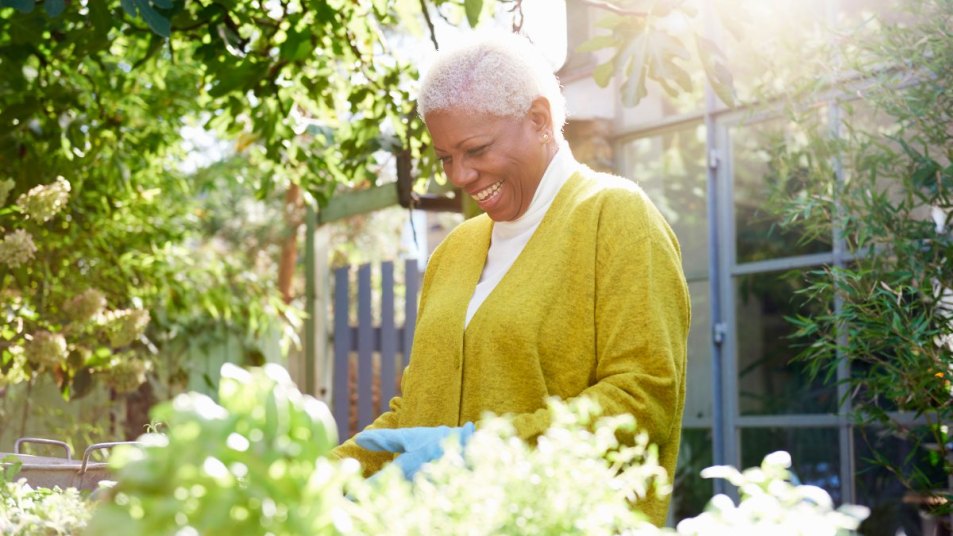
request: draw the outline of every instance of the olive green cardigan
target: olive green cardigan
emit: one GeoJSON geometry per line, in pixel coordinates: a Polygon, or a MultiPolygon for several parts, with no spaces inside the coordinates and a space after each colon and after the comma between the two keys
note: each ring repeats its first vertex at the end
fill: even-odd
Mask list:
{"type": "MultiPolygon", "coordinates": [[[[485,214],[464,222],[433,252],[424,277],[411,361],[402,378],[401,395],[390,401],[390,410],[374,421],[370,428],[453,425],[479,420],[483,411],[515,415],[514,425],[521,436],[531,441],[548,427],[549,417],[544,398],[554,395],[566,399],[584,394],[597,401],[608,414],[632,413],[659,449],[660,462],[672,478],[677,458],[685,393],[686,346],[690,320],[690,304],[676,236],[640,188],[629,181],[584,169],[567,180],[519,257],[464,329],[466,310],[485,263],[493,223],[485,214]]],[[[368,474],[377,471],[392,455],[363,450],[350,439],[335,450],[333,455],[358,459],[368,474]]],[[[648,500],[638,505],[657,525],[664,522],[669,501],[648,500]]]]}

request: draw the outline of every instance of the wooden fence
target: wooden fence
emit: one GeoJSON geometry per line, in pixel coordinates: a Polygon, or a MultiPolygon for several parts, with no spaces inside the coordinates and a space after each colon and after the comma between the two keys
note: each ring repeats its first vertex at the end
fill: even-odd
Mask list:
{"type": "Polygon", "coordinates": [[[383,262],[380,266],[380,322],[375,325],[372,310],[371,264],[364,264],[357,268],[357,325],[350,325],[350,266],[336,269],[334,273],[332,412],[337,424],[341,442],[362,429],[387,408],[387,403],[398,392],[400,375],[408,361],[416,321],[417,303],[420,275],[416,260],[404,260],[405,297],[403,326],[395,324],[394,262],[383,262]]]}

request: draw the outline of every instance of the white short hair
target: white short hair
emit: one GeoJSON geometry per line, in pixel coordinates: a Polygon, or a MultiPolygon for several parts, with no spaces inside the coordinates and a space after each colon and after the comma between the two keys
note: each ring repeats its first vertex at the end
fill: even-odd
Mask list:
{"type": "Polygon", "coordinates": [[[506,117],[520,117],[528,111],[533,100],[542,95],[549,101],[555,137],[562,138],[561,132],[566,119],[565,100],[560,90],[559,82],[547,60],[526,38],[515,34],[501,32],[493,35],[481,34],[476,40],[455,48],[441,50],[423,80],[418,101],[418,111],[423,118],[432,111],[456,108],[506,117]]]}

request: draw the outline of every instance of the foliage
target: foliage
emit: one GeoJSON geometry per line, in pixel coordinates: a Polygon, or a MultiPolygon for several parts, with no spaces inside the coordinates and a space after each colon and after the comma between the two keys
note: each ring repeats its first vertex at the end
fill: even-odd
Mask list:
{"type": "Polygon", "coordinates": [[[600,86],[606,87],[613,76],[619,78],[622,102],[627,106],[635,106],[648,95],[647,81],[654,81],[672,97],[681,91],[691,92],[693,84],[684,64],[696,55],[711,86],[722,101],[730,105],[735,102],[732,73],[727,69],[724,55],[713,41],[706,37],[703,29],[693,29],[689,32],[692,43],[692,50],[667,25],[700,26],[703,18],[693,3],[682,0],[657,0],[648,3],[648,9],[633,9],[626,7],[634,4],[642,6],[646,2],[598,2],[594,4],[607,9],[608,13],[598,22],[598,26],[608,32],[595,36],[580,46],[578,52],[590,52],[603,49],[611,49],[611,58],[594,68],[593,77],[600,86]]]}
{"type": "Polygon", "coordinates": [[[870,513],[864,506],[844,505],[835,509],[832,499],[824,489],[816,486],[792,484],[791,458],[788,453],[781,451],[766,455],[760,467],[749,468],[741,472],[731,466],[713,466],[702,471],[703,478],[723,478],[738,488],[742,500],[737,506],[726,495],[716,495],[710,502],[705,512],[694,518],[684,520],[678,524],[678,534],[693,535],[735,533],[743,529],[748,533],[759,534],[780,530],[782,534],[824,535],[848,534],[858,528],[860,522],[870,513]]]}
{"type": "Polygon", "coordinates": [[[225,532],[287,534],[326,534],[339,520],[346,502],[342,489],[343,482],[355,475],[357,467],[340,469],[323,457],[337,441],[335,427],[328,408],[313,398],[299,393],[282,367],[272,364],[249,372],[232,365],[223,366],[218,401],[192,391],[154,408],[153,417],[164,425],[166,434],[147,434],[141,438],[147,446],[116,451],[110,462],[120,467],[112,500],[98,509],[88,529],[95,534],[113,533],[149,534],[225,532]]]}
{"type": "Polygon", "coordinates": [[[465,526],[470,534],[617,534],[632,530],[648,530],[645,519],[631,504],[650,495],[671,493],[665,472],[658,464],[656,448],[648,444],[647,433],[636,434],[635,419],[630,415],[598,419],[600,409],[587,399],[580,399],[568,405],[554,401],[549,405],[553,415],[553,425],[532,448],[519,438],[507,419],[484,420],[463,454],[454,444],[440,461],[426,468],[412,484],[405,481],[396,468],[390,467],[368,484],[352,486],[351,491],[360,509],[354,520],[357,534],[375,534],[385,532],[392,534],[457,533],[465,526]],[[633,445],[621,444],[619,438],[634,436],[633,445]]]}
{"type": "Polygon", "coordinates": [[[833,237],[845,261],[812,272],[800,297],[824,309],[819,315],[790,317],[804,348],[799,356],[818,375],[833,380],[842,364],[852,371],[843,383],[859,423],[876,425],[909,442],[913,456],[932,451],[928,457],[908,460],[903,464],[879,458],[908,486],[919,490],[946,487],[953,468],[947,427],[953,420],[953,210],[953,101],[953,41],[949,29],[950,0],[907,0],[898,12],[905,15],[873,25],[870,34],[857,37],[849,47],[839,47],[834,67],[860,74],[851,84],[861,100],[840,102],[844,115],[841,125],[803,121],[814,129],[803,147],[782,147],[774,157],[783,176],[804,186],[782,206],[787,224],[799,228],[807,238],[833,237]],[[927,469],[933,465],[945,478],[938,479],[927,469]]]}
{"type": "MultiPolygon", "coordinates": [[[[165,434],[150,433],[142,437],[147,446],[117,449],[112,459],[119,481],[94,514],[88,533],[199,534],[212,529],[247,534],[458,534],[658,534],[674,532],[647,524],[631,502],[650,493],[670,493],[665,476],[645,435],[636,433],[634,443],[621,444],[618,437],[633,437],[635,422],[631,416],[598,418],[598,408],[584,398],[568,404],[552,401],[554,424],[533,449],[519,440],[507,418],[487,416],[463,453],[450,442],[442,459],[425,467],[411,484],[392,466],[369,480],[359,478],[359,468],[354,460],[332,461],[324,457],[336,442],[335,424],[323,404],[298,392],[280,367],[274,364],[249,372],[227,364],[223,369],[218,403],[198,393],[183,394],[155,409],[155,417],[163,422],[165,434]]],[[[790,484],[790,457],[776,452],[758,468],[739,473],[725,467],[711,468],[707,477],[725,477],[742,488],[742,503],[734,509],[726,497],[715,498],[703,516],[679,525],[679,534],[720,534],[723,527],[799,528],[789,534],[839,534],[854,528],[866,512],[846,507],[834,512],[829,496],[819,488],[790,484]]]]}
{"type": "MultiPolygon", "coordinates": [[[[274,300],[271,284],[244,270],[242,253],[222,255],[221,243],[200,234],[210,211],[200,196],[208,191],[186,179],[190,128],[197,124],[234,143],[241,157],[216,170],[234,172],[223,189],[268,198],[274,189],[300,183],[321,204],[341,185],[367,188],[401,151],[412,155],[424,171],[433,167],[424,155],[426,136],[408,95],[417,70],[394,54],[388,40],[400,18],[417,17],[425,3],[321,0],[186,2],[182,0],[107,0],[102,2],[0,1],[0,169],[0,278],[9,328],[3,334],[2,382],[29,380],[36,371],[14,354],[38,333],[49,351],[43,356],[66,397],[85,394],[96,371],[118,355],[107,345],[80,344],[64,331],[65,305],[83,292],[100,293],[114,308],[149,310],[152,320],[144,347],[118,360],[115,369],[135,362],[125,379],[138,378],[158,352],[179,355],[191,336],[221,325],[254,343],[282,315],[293,332],[295,316],[274,300]],[[75,356],[69,362],[60,350],[62,341],[75,356]],[[223,261],[219,267],[205,261],[216,256],[223,261]]],[[[431,4],[444,11],[456,9],[474,25],[492,2],[437,0],[431,4]]],[[[174,384],[181,370],[166,371],[174,384]]]]}
{"type": "Polygon", "coordinates": [[[66,232],[72,225],[72,210],[71,194],[77,195],[69,181],[59,177],[53,182],[36,186],[18,196],[15,203],[0,209],[0,225],[9,226],[0,249],[0,276],[5,284],[0,299],[5,326],[0,331],[0,384],[30,380],[37,374],[48,372],[54,376],[64,395],[81,394],[88,388],[93,374],[103,377],[106,383],[119,392],[131,391],[143,382],[150,363],[141,357],[143,346],[139,341],[149,322],[149,312],[139,307],[109,308],[116,299],[97,288],[97,280],[75,281],[70,261],[77,248],[69,251],[75,237],[66,232]]]}
{"type": "Polygon", "coordinates": [[[18,469],[17,463],[6,468],[0,476],[0,535],[19,536],[44,536],[80,534],[93,514],[90,505],[76,488],[61,489],[57,487],[51,488],[33,488],[26,483],[25,479],[13,480],[18,469]]]}

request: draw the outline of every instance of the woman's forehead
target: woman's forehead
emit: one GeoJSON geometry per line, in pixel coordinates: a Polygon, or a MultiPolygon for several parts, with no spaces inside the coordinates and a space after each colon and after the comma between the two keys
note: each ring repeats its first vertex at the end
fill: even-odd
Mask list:
{"type": "Polygon", "coordinates": [[[471,139],[494,135],[507,129],[516,127],[519,119],[462,109],[443,109],[430,112],[425,118],[425,122],[438,149],[448,150],[465,143],[471,139]]]}

